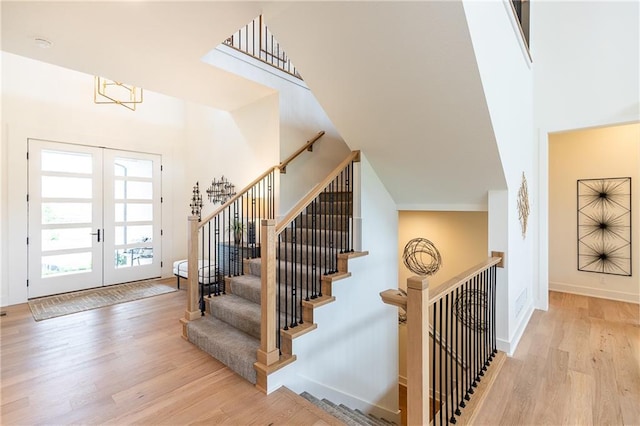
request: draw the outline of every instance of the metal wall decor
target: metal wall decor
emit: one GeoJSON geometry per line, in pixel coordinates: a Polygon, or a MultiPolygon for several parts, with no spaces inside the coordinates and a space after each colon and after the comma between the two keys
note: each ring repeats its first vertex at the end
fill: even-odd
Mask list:
{"type": "Polygon", "coordinates": [[[626,276],[631,276],[631,177],[621,178],[585,179],[577,180],[577,200],[578,270],[583,271],[626,276]]]}
{"type": "Polygon", "coordinates": [[[527,180],[523,171],[521,184],[518,193],[517,206],[520,223],[521,224],[522,238],[524,239],[526,238],[526,234],[528,219],[530,212],[528,190],[527,180]]]}
{"type": "Polygon", "coordinates": [[[198,220],[201,221],[201,213],[203,205],[202,199],[199,188],[199,182],[196,182],[196,184],[193,188],[192,193],[192,198],[190,206],[191,208],[191,214],[194,216],[198,215],[198,220]]]}
{"type": "Polygon", "coordinates": [[[403,261],[406,267],[411,271],[421,276],[431,275],[438,271],[442,263],[441,255],[433,243],[427,239],[423,238],[414,238],[408,242],[405,246],[403,254],[403,261]]]}
{"type": "Polygon", "coordinates": [[[118,104],[135,112],[136,105],[143,102],[143,89],[141,88],[111,80],[109,80],[103,77],[95,76],[94,91],[94,103],[99,104],[118,104]]]}
{"type": "Polygon", "coordinates": [[[487,292],[476,289],[465,289],[456,298],[453,304],[453,310],[455,315],[462,324],[472,330],[480,332],[486,332],[488,324],[486,320],[487,300],[487,292]]]}
{"type": "Polygon", "coordinates": [[[213,179],[210,187],[206,191],[209,199],[213,204],[218,203],[223,204],[227,201],[232,197],[236,195],[235,186],[228,181],[223,175],[219,180],[213,179]]]}

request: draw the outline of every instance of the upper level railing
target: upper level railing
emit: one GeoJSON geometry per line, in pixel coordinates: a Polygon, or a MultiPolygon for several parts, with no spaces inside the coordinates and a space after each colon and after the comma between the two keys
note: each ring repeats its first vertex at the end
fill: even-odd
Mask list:
{"type": "Polygon", "coordinates": [[[430,295],[427,279],[422,277],[413,277],[408,280],[406,293],[396,290],[386,290],[380,294],[384,302],[404,309],[407,313],[407,371],[419,372],[423,374],[410,374],[407,378],[407,404],[408,424],[444,424],[455,423],[470,400],[496,353],[496,267],[502,266],[502,257],[492,257],[442,284],[430,295]],[[435,416],[430,420],[429,412],[435,416]]]}
{"type": "Polygon", "coordinates": [[[264,22],[263,16],[262,14],[223,42],[225,44],[237,50],[252,56],[293,76],[302,79],[292,62],[268,28],[264,22]]]}

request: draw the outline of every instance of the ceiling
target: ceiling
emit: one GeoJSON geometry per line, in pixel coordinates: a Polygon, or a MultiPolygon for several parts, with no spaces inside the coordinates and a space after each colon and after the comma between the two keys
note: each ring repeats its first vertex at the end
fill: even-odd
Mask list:
{"type": "Polygon", "coordinates": [[[400,209],[474,209],[486,207],[487,190],[505,188],[504,176],[463,7],[462,0],[411,2],[206,2],[102,2],[2,1],[2,50],[86,73],[132,84],[160,93],[230,111],[273,93],[272,89],[203,63],[200,59],[238,29],[262,12],[271,30],[303,75],[307,84],[351,149],[362,149],[400,209]],[[43,37],[54,43],[50,49],[41,49],[34,44],[34,37],[43,37]]]}
{"type": "Polygon", "coordinates": [[[75,1],[67,2],[2,1],[2,50],[89,74],[98,75],[178,98],[226,110],[233,110],[272,93],[273,90],[204,63],[199,59],[262,12],[257,2],[156,2],[136,1],[114,2],[75,1]],[[54,43],[50,49],[36,47],[34,37],[42,37],[54,43]]]}

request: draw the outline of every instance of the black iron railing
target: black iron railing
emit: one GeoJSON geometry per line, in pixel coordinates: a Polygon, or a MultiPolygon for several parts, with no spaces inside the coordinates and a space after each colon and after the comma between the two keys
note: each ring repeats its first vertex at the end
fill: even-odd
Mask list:
{"type": "Polygon", "coordinates": [[[501,259],[495,259],[488,262],[476,272],[452,286],[446,283],[439,287],[447,290],[437,291],[430,301],[430,327],[433,331],[433,343],[431,351],[430,394],[431,413],[435,413],[433,420],[434,424],[453,424],[457,422],[456,417],[461,415],[461,409],[466,406],[497,352],[496,345],[495,311],[496,305],[496,266],[501,259]]]}
{"type": "Polygon", "coordinates": [[[252,56],[297,78],[302,79],[292,62],[268,28],[264,22],[262,14],[223,42],[225,44],[244,53],[252,56]]]}
{"type": "Polygon", "coordinates": [[[260,257],[260,236],[261,228],[258,223],[262,219],[273,219],[275,215],[275,174],[278,166],[271,168],[224,204],[211,215],[203,220],[199,227],[199,234],[198,239],[200,246],[199,250],[202,263],[209,265],[201,270],[199,278],[200,286],[200,308],[203,315],[205,310],[204,296],[217,296],[226,292],[224,277],[244,274],[244,259],[260,257]]]}
{"type": "MultiPolygon", "coordinates": [[[[260,240],[262,229],[259,222],[263,219],[274,219],[276,214],[276,172],[285,173],[287,165],[293,161],[305,151],[312,151],[314,145],[326,132],[320,131],[281,163],[270,168],[238,193],[233,195],[221,206],[206,218],[200,219],[200,214],[203,204],[198,183],[194,187],[191,207],[193,215],[199,219],[197,226],[197,253],[194,253],[194,264],[197,257],[199,290],[198,299],[199,308],[203,316],[205,311],[205,297],[218,296],[226,293],[225,277],[244,275],[244,259],[259,258],[261,254],[260,240]]],[[[195,301],[189,303],[194,305],[195,301]]]]}
{"type": "Polygon", "coordinates": [[[292,211],[277,227],[276,252],[276,305],[277,347],[280,348],[280,329],[287,330],[304,323],[302,303],[322,297],[322,277],[338,272],[338,254],[353,251],[353,234],[352,229],[353,207],[353,163],[359,160],[358,153],[353,153],[314,191],[297,206],[292,211]]]}

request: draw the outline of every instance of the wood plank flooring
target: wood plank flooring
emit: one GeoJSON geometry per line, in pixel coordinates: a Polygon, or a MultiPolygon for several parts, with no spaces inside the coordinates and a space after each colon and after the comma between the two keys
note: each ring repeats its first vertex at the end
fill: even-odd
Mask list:
{"type": "MultiPolygon", "coordinates": [[[[284,388],[266,396],[220,363],[181,338],[181,326],[178,320],[184,312],[187,296],[182,291],[39,322],[34,321],[26,304],[4,308],[8,316],[1,317],[0,372],[0,425],[66,424],[170,424],[174,425],[201,424],[264,424],[321,425],[342,423],[284,388]]],[[[638,305],[551,292],[549,312],[535,312],[513,357],[507,359],[476,419],[476,424],[499,425],[640,425],[640,322],[638,305]]]]}
{"type": "Polygon", "coordinates": [[[161,425],[216,424],[246,425],[251,424],[286,424],[315,425],[342,424],[334,418],[286,389],[281,389],[267,396],[216,360],[181,338],[180,318],[186,306],[186,291],[181,291],[39,322],[33,320],[27,304],[2,308],[8,315],[1,317],[0,425],[135,424],[161,425]]]}
{"type": "Polygon", "coordinates": [[[550,291],[548,312],[535,311],[513,357],[507,359],[474,423],[480,425],[640,425],[640,310],[638,305],[550,291]]]}

